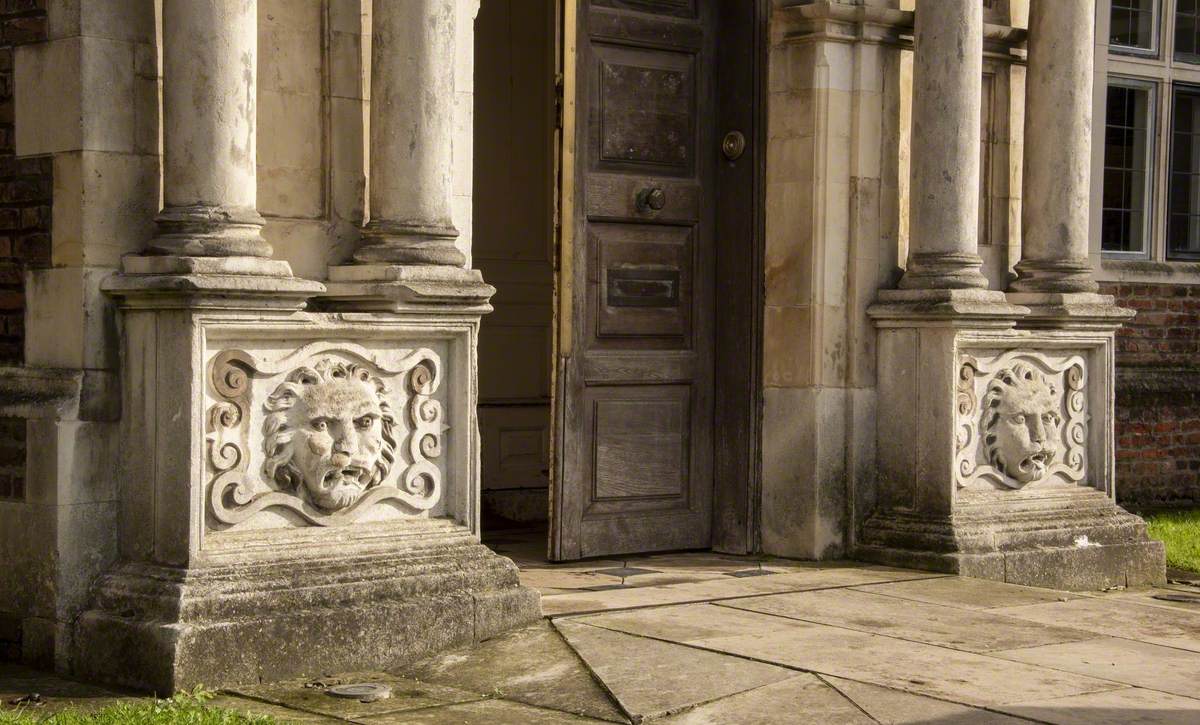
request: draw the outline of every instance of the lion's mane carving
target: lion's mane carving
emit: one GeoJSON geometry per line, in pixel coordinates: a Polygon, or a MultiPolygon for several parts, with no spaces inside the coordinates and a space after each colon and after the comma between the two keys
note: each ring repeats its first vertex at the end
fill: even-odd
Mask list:
{"type": "Polygon", "coordinates": [[[986,457],[990,464],[1012,481],[1007,484],[1016,487],[1042,479],[1056,459],[1061,435],[1062,413],[1062,395],[1055,384],[1030,364],[1018,362],[1009,367],[999,370],[988,384],[983,399],[981,424],[986,457]]]}
{"type": "Polygon", "coordinates": [[[265,460],[262,467],[263,475],[285,490],[294,492],[322,510],[334,511],[350,507],[369,489],[379,486],[388,476],[395,461],[396,442],[393,431],[396,420],[387,399],[387,389],[383,381],[364,366],[326,357],[313,365],[294,369],[262,405],[266,414],[263,425],[265,460]]]}

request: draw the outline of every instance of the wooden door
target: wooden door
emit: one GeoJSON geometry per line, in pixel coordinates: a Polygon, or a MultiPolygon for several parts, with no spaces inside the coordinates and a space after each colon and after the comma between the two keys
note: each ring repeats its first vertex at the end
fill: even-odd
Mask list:
{"type": "Polygon", "coordinates": [[[563,167],[568,192],[563,200],[565,239],[560,263],[555,456],[550,554],[556,560],[658,550],[706,548],[711,545],[714,449],[714,179],[719,148],[715,108],[716,0],[574,0],[565,22],[575,22],[573,44],[568,32],[567,57],[576,61],[567,71],[568,106],[563,167]]]}

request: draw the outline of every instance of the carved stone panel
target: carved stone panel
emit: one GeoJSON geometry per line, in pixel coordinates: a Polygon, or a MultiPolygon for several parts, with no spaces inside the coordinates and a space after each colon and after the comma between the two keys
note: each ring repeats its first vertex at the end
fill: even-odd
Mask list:
{"type": "Polygon", "coordinates": [[[285,514],[304,523],[322,526],[347,525],[363,518],[377,503],[390,502],[414,516],[433,509],[443,498],[443,474],[438,465],[445,426],[442,402],[436,396],[443,377],[441,357],[431,348],[413,348],[383,358],[354,343],[316,342],[280,356],[257,355],[242,349],[223,349],[210,360],[208,370],[210,388],[206,419],[207,508],[218,525],[237,525],[265,511],[285,514]]]}
{"type": "Polygon", "coordinates": [[[962,354],[959,359],[956,414],[956,482],[959,488],[1008,489],[1050,485],[1074,485],[1086,482],[1088,471],[1088,408],[1086,360],[1081,355],[1052,352],[1009,351],[993,356],[962,354]]]}

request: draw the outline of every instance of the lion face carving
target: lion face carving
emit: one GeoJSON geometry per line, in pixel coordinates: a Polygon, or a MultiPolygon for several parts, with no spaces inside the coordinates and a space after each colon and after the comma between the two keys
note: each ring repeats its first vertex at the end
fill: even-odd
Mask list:
{"type": "Polygon", "coordinates": [[[1013,488],[1042,479],[1057,456],[1062,418],[1060,412],[1061,398],[1053,383],[1032,367],[1022,362],[999,371],[988,385],[983,401],[984,441],[989,462],[1016,483],[1013,488]]]}
{"type": "Polygon", "coordinates": [[[267,415],[264,421],[265,477],[298,494],[320,509],[333,512],[351,506],[369,489],[380,484],[387,476],[395,459],[394,417],[386,398],[386,386],[365,367],[326,358],[311,367],[302,367],[292,371],[268,398],[264,406],[267,415]]]}

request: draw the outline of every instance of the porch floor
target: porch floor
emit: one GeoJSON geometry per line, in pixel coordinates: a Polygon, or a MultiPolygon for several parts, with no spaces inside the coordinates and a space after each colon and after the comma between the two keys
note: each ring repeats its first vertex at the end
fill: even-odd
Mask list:
{"type": "MultiPolygon", "coordinates": [[[[545,619],[537,625],[388,673],[333,674],[320,680],[238,688],[218,695],[215,705],[276,716],[282,722],[550,724],[594,722],[745,723],[1193,723],[1200,720],[1200,588],[1184,586],[1083,595],[845,562],[818,564],[777,559],[694,553],[624,557],[559,565],[545,563],[540,543],[516,535],[493,538],[493,547],[518,561],[524,582],[542,591],[545,619]],[[321,687],[351,681],[389,683],[393,697],[372,703],[330,698],[321,687]]],[[[11,666],[0,666],[0,721],[13,698],[37,690],[48,700],[38,714],[70,705],[96,708],[124,695],[11,666]]]]}

